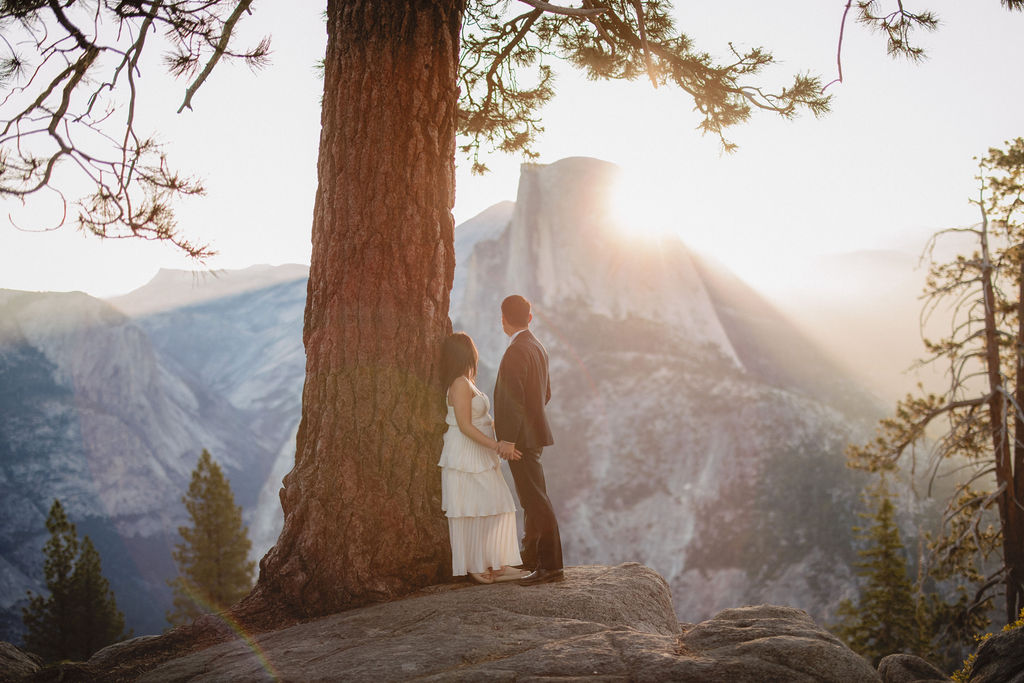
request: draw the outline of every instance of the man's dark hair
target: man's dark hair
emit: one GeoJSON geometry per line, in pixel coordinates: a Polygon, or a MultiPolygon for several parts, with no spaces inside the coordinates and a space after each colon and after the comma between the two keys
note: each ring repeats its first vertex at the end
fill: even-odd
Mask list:
{"type": "Polygon", "coordinates": [[[531,310],[531,303],[525,297],[518,295],[510,295],[501,303],[501,311],[507,322],[516,327],[528,327],[530,322],[531,310]]]}

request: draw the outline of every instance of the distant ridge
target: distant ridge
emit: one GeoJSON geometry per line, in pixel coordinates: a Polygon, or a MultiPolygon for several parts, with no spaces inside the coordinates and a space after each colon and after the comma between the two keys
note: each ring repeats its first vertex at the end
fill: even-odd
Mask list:
{"type": "Polygon", "coordinates": [[[287,264],[276,266],[261,264],[238,270],[186,270],[160,269],[153,279],[141,287],[126,294],[105,300],[125,314],[134,317],[150,314],[212,300],[281,283],[309,277],[309,266],[301,264],[287,264]]]}

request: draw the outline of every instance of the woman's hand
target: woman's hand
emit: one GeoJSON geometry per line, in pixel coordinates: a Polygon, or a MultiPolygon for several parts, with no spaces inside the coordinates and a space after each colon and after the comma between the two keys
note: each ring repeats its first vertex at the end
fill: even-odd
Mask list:
{"type": "Polygon", "coordinates": [[[521,452],[516,449],[514,444],[506,441],[499,441],[496,450],[499,456],[503,459],[511,461],[521,459],[521,452]]]}

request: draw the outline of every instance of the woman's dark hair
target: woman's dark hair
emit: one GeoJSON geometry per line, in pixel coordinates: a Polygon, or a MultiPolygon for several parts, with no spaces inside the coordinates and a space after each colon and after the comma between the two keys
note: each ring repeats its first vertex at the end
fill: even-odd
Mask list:
{"type": "Polygon", "coordinates": [[[441,378],[446,392],[455,379],[466,374],[475,375],[478,362],[478,352],[473,341],[469,335],[460,332],[449,335],[442,343],[441,356],[441,378]]]}

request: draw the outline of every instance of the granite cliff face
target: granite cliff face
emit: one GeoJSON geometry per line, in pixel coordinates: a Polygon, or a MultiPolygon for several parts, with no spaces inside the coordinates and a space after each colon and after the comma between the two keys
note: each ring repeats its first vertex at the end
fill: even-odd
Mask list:
{"type": "MultiPolygon", "coordinates": [[[[182,307],[161,306],[159,310],[134,319],[152,341],[162,364],[197,386],[202,386],[231,406],[243,419],[242,430],[263,447],[261,451],[236,451],[233,455],[239,459],[239,471],[231,480],[233,488],[244,495],[254,559],[259,559],[278,538],[283,521],[278,495],[282,478],[294,464],[295,440],[301,413],[301,395],[305,370],[305,355],[302,344],[302,324],[305,301],[307,268],[299,266],[284,266],[272,269],[251,269],[224,274],[216,281],[190,290],[198,301],[182,307]]],[[[145,310],[159,303],[166,290],[159,287],[149,296],[124,300],[145,310]]]]}
{"type": "Polygon", "coordinates": [[[251,528],[256,552],[263,553],[277,536],[279,505],[258,505],[262,489],[274,478],[277,454],[293,457],[303,369],[301,326],[305,281],[286,283],[140,318],[129,318],[109,304],[82,294],[0,292],[0,501],[3,521],[0,542],[0,636],[15,641],[21,629],[20,608],[27,590],[40,591],[46,514],[54,498],[60,499],[80,531],[95,540],[121,607],[135,632],[158,632],[166,626],[163,616],[171,596],[164,580],[175,573],[170,551],[178,540],[177,527],[187,521],[180,500],[203,447],[209,450],[226,471],[251,528]]]}
{"type": "Polygon", "coordinates": [[[642,561],[660,571],[672,586],[677,612],[691,619],[705,618],[728,605],[766,601],[803,607],[818,618],[828,618],[839,599],[852,591],[850,532],[860,481],[844,465],[843,449],[848,441],[868,434],[879,411],[873,400],[756,293],[718,265],[674,239],[635,239],[610,219],[602,204],[616,173],[615,166],[591,159],[567,159],[548,166],[524,164],[516,206],[504,229],[480,230],[480,239],[459,245],[456,277],[464,269],[466,286],[452,307],[453,324],[476,338],[483,363],[481,387],[489,391],[506,340],[497,321],[500,301],[508,293],[521,293],[535,302],[534,329],[550,351],[554,397],[549,407],[556,443],[543,454],[549,489],[558,511],[568,563],[642,561]]]}

